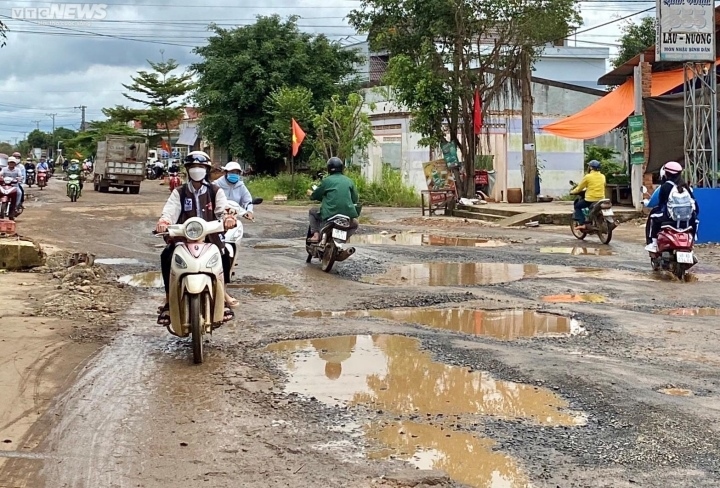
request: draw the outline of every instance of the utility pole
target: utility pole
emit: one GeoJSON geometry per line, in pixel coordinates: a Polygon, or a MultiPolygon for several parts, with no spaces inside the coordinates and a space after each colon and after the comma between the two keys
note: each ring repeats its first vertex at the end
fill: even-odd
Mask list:
{"type": "Polygon", "coordinates": [[[55,133],[55,118],[57,114],[56,113],[54,114],[45,114],[50,117],[51,117],[53,122],[52,125],[52,136],[54,141],[55,133]]]}
{"type": "Polygon", "coordinates": [[[523,191],[525,203],[535,203],[537,199],[536,191],[537,165],[535,142],[535,135],[533,125],[533,106],[531,61],[530,57],[529,46],[524,46],[520,54],[520,74],[521,96],[522,107],[521,108],[521,115],[523,154],[522,162],[523,172],[523,191]]]}
{"type": "Polygon", "coordinates": [[[39,130],[39,125],[41,121],[39,120],[33,120],[35,121],[31,121],[36,124],[36,130],[40,131],[39,130]]]}
{"type": "Polygon", "coordinates": [[[14,137],[13,140],[14,138],[14,146],[16,147],[17,145],[18,137],[14,137]]]}
{"type": "Polygon", "coordinates": [[[81,110],[81,119],[80,132],[85,131],[85,124],[86,126],[85,120],[86,106],[83,105],[78,107],[73,107],[81,110]]]}

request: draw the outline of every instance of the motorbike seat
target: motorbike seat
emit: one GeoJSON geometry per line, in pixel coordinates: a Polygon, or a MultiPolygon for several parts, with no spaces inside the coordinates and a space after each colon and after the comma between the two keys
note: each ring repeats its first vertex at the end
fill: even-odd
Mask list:
{"type": "Polygon", "coordinates": [[[337,214],[327,219],[326,223],[323,227],[323,230],[331,226],[339,228],[348,229],[351,223],[351,218],[347,216],[341,214],[337,214]]]}

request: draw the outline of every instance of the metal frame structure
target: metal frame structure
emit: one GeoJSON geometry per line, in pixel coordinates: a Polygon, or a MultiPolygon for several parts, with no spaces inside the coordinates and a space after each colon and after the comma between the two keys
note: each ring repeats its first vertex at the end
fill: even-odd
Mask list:
{"type": "Polygon", "coordinates": [[[717,122],[717,79],[715,63],[705,63],[689,62],[684,64],[684,138],[685,170],[688,182],[694,187],[714,188],[718,187],[718,176],[717,145],[718,141],[717,122]]]}

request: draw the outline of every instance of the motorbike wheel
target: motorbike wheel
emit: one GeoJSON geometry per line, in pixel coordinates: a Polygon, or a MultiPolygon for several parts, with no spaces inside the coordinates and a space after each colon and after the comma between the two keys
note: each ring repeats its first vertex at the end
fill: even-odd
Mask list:
{"type": "Polygon", "coordinates": [[[688,268],[685,264],[674,262],[676,263],[673,263],[672,271],[674,275],[679,279],[677,280],[683,281],[685,280],[686,272],[688,268]]]}
{"type": "Polygon", "coordinates": [[[610,243],[612,239],[613,228],[609,225],[607,221],[603,219],[597,228],[597,234],[599,239],[601,243],[606,245],[610,243]]]}
{"type": "Polygon", "coordinates": [[[9,212],[10,203],[8,202],[4,202],[0,207],[0,218],[6,219],[10,219],[9,212]]]}
{"type": "Polygon", "coordinates": [[[578,223],[574,220],[572,220],[570,226],[571,232],[577,239],[582,240],[587,236],[587,233],[583,231],[577,230],[578,223]]]}
{"type": "Polygon", "coordinates": [[[335,262],[335,247],[332,241],[326,245],[321,262],[321,267],[322,271],[329,273],[332,269],[335,262]]]}
{"type": "Polygon", "coordinates": [[[201,364],[203,361],[203,337],[201,325],[201,318],[202,312],[200,295],[191,295],[189,305],[191,335],[193,354],[193,359],[195,364],[201,364]]]}
{"type": "Polygon", "coordinates": [[[306,263],[311,263],[312,259],[312,254],[308,253],[308,255],[306,259],[306,263]]]}
{"type": "Polygon", "coordinates": [[[69,194],[71,202],[76,202],[77,200],[77,193],[75,189],[73,188],[71,188],[69,194]]]}

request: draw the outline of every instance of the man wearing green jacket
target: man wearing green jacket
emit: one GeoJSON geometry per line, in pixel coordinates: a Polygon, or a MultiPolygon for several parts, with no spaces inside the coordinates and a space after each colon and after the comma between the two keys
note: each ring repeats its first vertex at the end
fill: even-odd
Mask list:
{"type": "Polygon", "coordinates": [[[323,223],[333,216],[340,214],[351,218],[351,230],[358,228],[358,212],[355,205],[359,202],[359,196],[353,181],[343,174],[344,164],[339,158],[333,157],[328,160],[327,165],[328,176],[324,178],[320,184],[309,196],[313,200],[322,202],[320,208],[312,208],[309,212],[310,227],[313,234],[309,241],[315,243],[320,241],[319,233],[323,223]]]}

